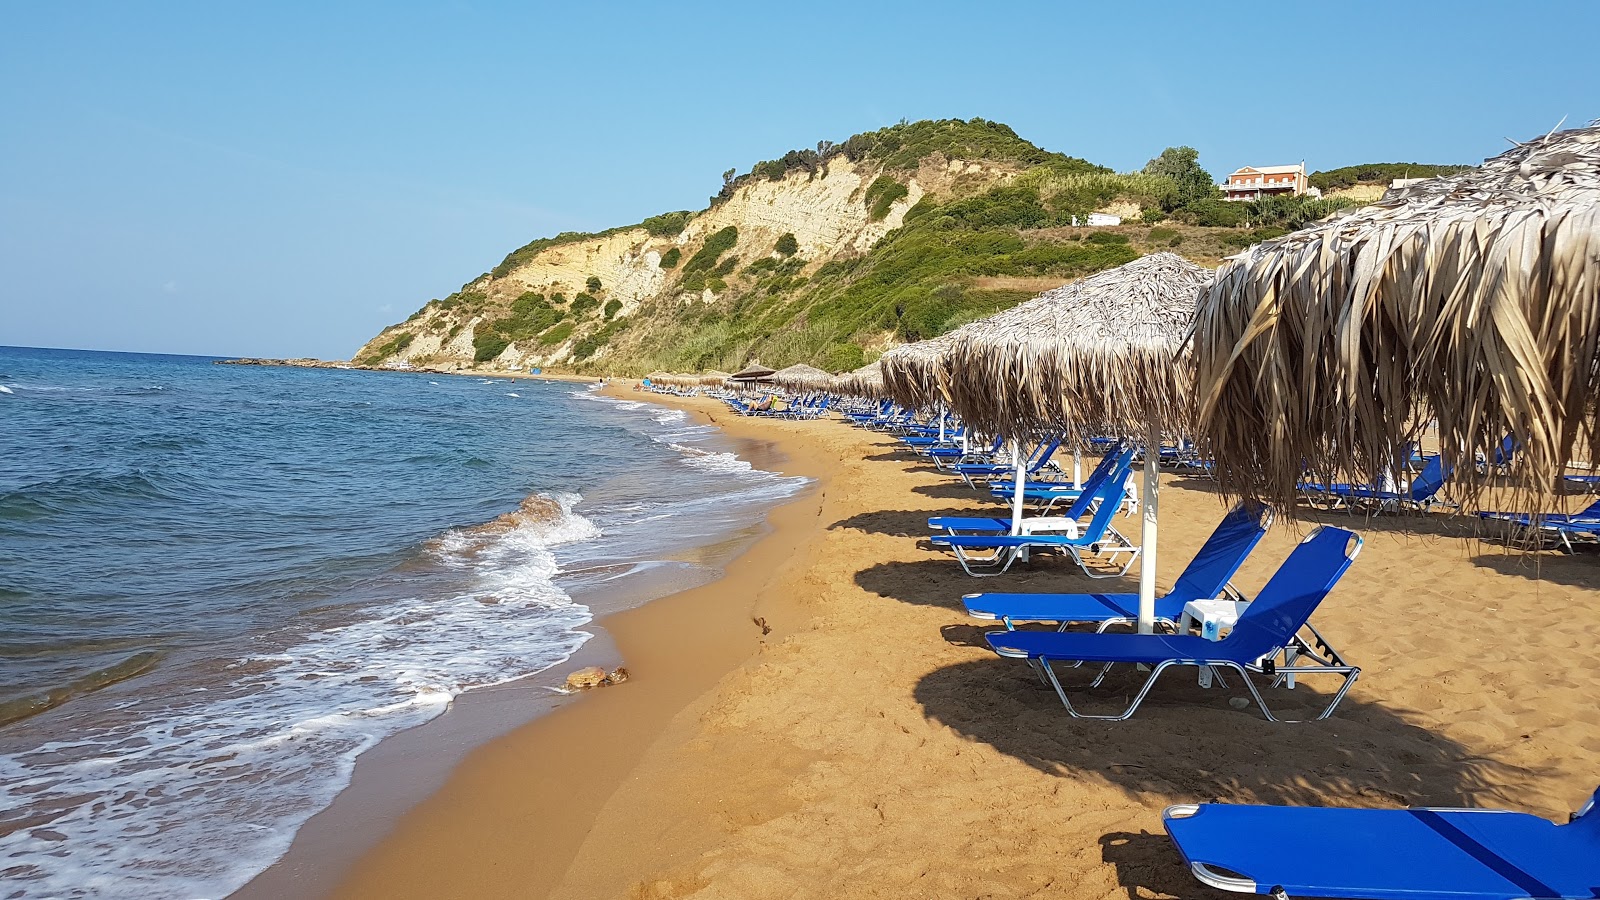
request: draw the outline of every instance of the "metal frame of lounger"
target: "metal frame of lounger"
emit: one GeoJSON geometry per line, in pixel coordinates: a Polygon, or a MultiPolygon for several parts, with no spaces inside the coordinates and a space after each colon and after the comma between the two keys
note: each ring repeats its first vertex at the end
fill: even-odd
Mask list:
{"type": "MultiPolygon", "coordinates": [[[[1266,718],[1274,723],[1296,724],[1328,718],[1359,677],[1360,668],[1349,664],[1308,621],[1304,621],[1282,644],[1251,663],[1228,657],[1174,657],[1163,659],[1124,659],[1105,662],[1087,688],[1098,687],[1116,664],[1131,662],[1151,666],[1151,672],[1124,711],[1114,714],[1093,714],[1081,712],[1073,705],[1048,656],[994,645],[993,638],[1000,635],[1017,636],[1028,632],[990,632],[990,646],[999,656],[1025,660],[1050,684],[1072,718],[1115,721],[1127,720],[1135,713],[1162,674],[1168,669],[1179,665],[1210,669],[1224,687],[1220,669],[1235,669],[1266,718]],[[1252,673],[1271,677],[1270,687],[1291,686],[1300,675],[1334,674],[1343,676],[1342,684],[1325,707],[1312,719],[1286,719],[1276,716],[1250,677],[1252,673]]],[[[1325,598],[1360,552],[1364,541],[1352,531],[1321,525],[1304,538],[1254,601],[1259,603],[1275,590],[1275,583],[1289,571],[1301,553],[1316,540],[1332,540],[1343,535],[1344,561],[1324,586],[1311,611],[1325,598]]],[[[1063,657],[1053,660],[1075,669],[1095,660],[1079,660],[1063,657]]],[[[1201,637],[1189,639],[1223,646],[1225,641],[1210,642],[1201,637]]],[[[1144,637],[1115,635],[1110,637],[1144,637]]]]}

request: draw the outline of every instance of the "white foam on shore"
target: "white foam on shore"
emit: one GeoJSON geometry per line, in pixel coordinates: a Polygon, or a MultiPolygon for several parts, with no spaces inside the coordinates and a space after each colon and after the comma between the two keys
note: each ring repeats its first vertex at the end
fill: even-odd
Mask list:
{"type": "Polygon", "coordinates": [[[555,518],[519,521],[512,527],[455,529],[440,536],[424,554],[431,564],[461,572],[464,591],[446,598],[404,598],[356,610],[324,610],[295,630],[261,636],[260,651],[237,658],[207,680],[212,685],[168,696],[134,700],[63,740],[0,756],[0,811],[0,827],[16,828],[0,838],[0,871],[6,872],[6,897],[219,897],[236,889],[286,851],[299,825],[326,806],[348,782],[358,755],[384,737],[434,718],[462,691],[530,675],[568,658],[590,635],[575,629],[591,620],[590,613],[551,582],[560,570],[551,547],[599,537],[599,528],[572,511],[577,495],[562,495],[555,518]]]}

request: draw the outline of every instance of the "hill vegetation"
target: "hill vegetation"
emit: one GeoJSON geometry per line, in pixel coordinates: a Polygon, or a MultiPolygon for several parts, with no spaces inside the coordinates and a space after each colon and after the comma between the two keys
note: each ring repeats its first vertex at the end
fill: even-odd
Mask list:
{"type": "MultiPolygon", "coordinates": [[[[730,169],[707,210],[666,212],[629,227],[537,239],[510,253],[494,269],[369,341],[357,361],[373,365],[398,356],[426,365],[494,366],[535,364],[633,375],[650,370],[736,369],[754,356],[775,367],[803,361],[836,371],[857,367],[895,343],[931,338],[1069,280],[1130,261],[1145,253],[1171,248],[1205,264],[1351,205],[1352,200],[1274,197],[1251,203],[1226,203],[1192,147],[1167,148],[1138,172],[1124,173],[1033,145],[1002,124],[981,119],[902,123],[760,162],[742,175],[730,169]],[[1089,214],[1115,210],[1127,223],[1114,228],[1086,228],[1089,214]],[[824,228],[784,216],[833,216],[824,228]],[[604,278],[597,274],[604,253],[615,254],[604,278]],[[799,197],[835,197],[816,208],[799,197]]],[[[1381,164],[1316,173],[1323,183],[1391,177],[1381,164]]],[[[1457,168],[1411,165],[1411,173],[1457,168]]]]}
{"type": "Polygon", "coordinates": [[[1394,180],[1404,178],[1424,178],[1455,174],[1472,167],[1465,165],[1434,165],[1414,163],[1368,163],[1312,173],[1309,177],[1311,184],[1326,192],[1351,187],[1358,184],[1373,184],[1386,186],[1394,180]]]}

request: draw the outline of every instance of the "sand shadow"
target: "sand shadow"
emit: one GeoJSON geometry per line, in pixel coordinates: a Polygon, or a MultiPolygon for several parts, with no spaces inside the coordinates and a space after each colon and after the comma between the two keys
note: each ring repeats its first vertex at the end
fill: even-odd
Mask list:
{"type": "Polygon", "coordinates": [[[956,499],[969,501],[975,504],[984,503],[1002,504],[1002,499],[994,497],[986,488],[977,489],[969,486],[959,479],[952,477],[952,480],[931,484],[914,485],[910,490],[914,493],[936,499],[956,499]]]}
{"type": "Polygon", "coordinates": [[[963,610],[961,599],[966,594],[984,592],[1132,592],[1138,589],[1137,580],[1131,577],[1091,579],[1070,559],[1062,555],[1037,556],[1032,560],[996,577],[976,578],[966,575],[951,555],[946,554],[915,561],[892,561],[875,564],[856,573],[855,581],[862,589],[878,596],[916,605],[963,610]]]}
{"type": "MultiPolygon", "coordinates": [[[[1193,669],[1168,670],[1133,719],[1123,722],[1082,721],[1069,718],[1053,690],[1020,661],[990,657],[947,666],[922,677],[914,693],[928,718],[1051,775],[1077,781],[1099,781],[1145,803],[1236,802],[1302,805],[1387,806],[1422,805],[1516,807],[1520,791],[1548,774],[1487,759],[1461,744],[1417,725],[1404,713],[1364,698],[1359,684],[1329,721],[1303,724],[1276,724],[1265,721],[1257,709],[1235,710],[1228,701],[1245,693],[1233,674],[1227,688],[1200,689],[1193,669]]],[[[1114,833],[1102,839],[1103,850],[1125,887],[1163,890],[1184,898],[1203,895],[1164,838],[1114,833]]],[[[1276,711],[1292,716],[1324,704],[1336,684],[1335,678],[1264,691],[1276,711]]],[[[1130,668],[1085,695],[1093,712],[1123,707],[1144,676],[1130,668]]],[[[1092,673],[1082,670],[1061,670],[1067,684],[1082,687],[1092,673]]]]}
{"type": "Polygon", "coordinates": [[[854,530],[869,533],[925,538],[934,534],[927,523],[930,518],[944,516],[975,517],[993,516],[997,518],[1009,516],[1008,512],[999,508],[965,507],[929,510],[880,510],[856,514],[831,524],[829,530],[854,530]]]}
{"type": "Polygon", "coordinates": [[[1145,900],[1153,890],[1163,895],[1187,898],[1191,900],[1221,900],[1238,895],[1209,888],[1201,884],[1190,875],[1180,855],[1166,833],[1136,832],[1111,832],[1100,838],[1102,860],[1116,872],[1118,886],[1126,890],[1129,900],[1145,900]]]}
{"type": "Polygon", "coordinates": [[[1546,582],[1587,589],[1600,589],[1600,568],[1596,567],[1595,549],[1585,548],[1574,555],[1552,551],[1527,551],[1506,547],[1502,552],[1481,554],[1470,558],[1475,566],[1494,570],[1500,574],[1516,576],[1539,582],[1546,582]]]}

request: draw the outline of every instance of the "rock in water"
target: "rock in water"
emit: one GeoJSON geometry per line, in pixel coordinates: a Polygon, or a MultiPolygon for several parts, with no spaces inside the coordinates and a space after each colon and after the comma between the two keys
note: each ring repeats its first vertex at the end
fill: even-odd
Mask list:
{"type": "Polygon", "coordinates": [[[628,670],[623,667],[618,667],[611,672],[607,678],[608,684],[619,684],[628,680],[630,676],[628,670]]]}
{"type": "Polygon", "coordinates": [[[607,684],[608,676],[603,668],[596,666],[590,666],[575,671],[569,674],[566,679],[566,689],[571,690],[586,689],[607,684]]]}

